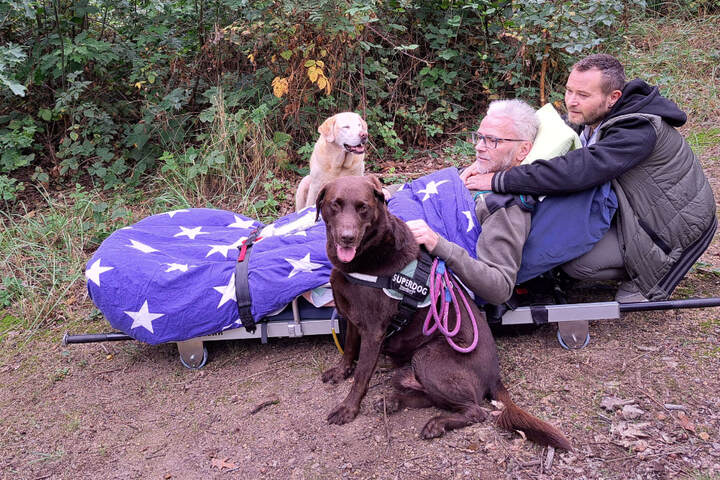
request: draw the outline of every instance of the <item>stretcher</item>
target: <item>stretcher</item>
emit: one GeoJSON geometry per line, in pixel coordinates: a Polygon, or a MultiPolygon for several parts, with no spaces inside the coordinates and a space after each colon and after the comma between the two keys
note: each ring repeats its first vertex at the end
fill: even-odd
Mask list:
{"type": "MultiPolygon", "coordinates": [[[[201,368],[207,360],[206,341],[283,337],[334,334],[338,343],[344,338],[344,323],[322,299],[332,298],[327,291],[315,294],[328,282],[331,265],[325,252],[325,226],[312,207],[267,225],[228,211],[205,209],[186,209],[155,215],[110,234],[87,264],[86,275],[90,297],[117,332],[91,335],[65,335],[64,344],[135,339],[150,344],[177,343],[181,362],[189,368],[201,368]]],[[[540,300],[532,296],[498,307],[486,307],[490,325],[558,324],[557,338],[564,348],[581,348],[589,344],[589,321],[619,318],[623,312],[720,306],[720,299],[682,300],[628,304],[613,302],[568,303],[555,287],[556,279],[543,273],[584,253],[608,230],[615,204],[606,185],[592,191],[544,200],[535,213],[517,279],[535,283],[529,291],[542,290],[540,300]]],[[[454,169],[445,169],[413,181],[393,196],[387,208],[403,220],[424,219],[434,231],[466,250],[472,257],[481,227],[473,222],[474,201],[454,169]]]]}
{"type": "MultiPolygon", "coordinates": [[[[620,303],[614,301],[561,304],[529,305],[506,310],[500,318],[488,318],[491,327],[501,326],[557,324],[557,341],[564,349],[578,349],[586,347],[590,340],[590,321],[621,319],[622,314],[632,312],[703,308],[720,306],[720,297],[672,300],[650,302],[620,303]]],[[[298,297],[280,312],[259,323],[255,332],[249,332],[243,328],[233,329],[176,342],[180,361],[186,367],[192,369],[202,368],[208,360],[208,351],[204,343],[215,341],[259,339],[263,343],[267,343],[269,338],[293,338],[316,335],[332,336],[337,346],[341,349],[345,326],[344,319],[340,318],[333,307],[315,307],[302,297],[298,297]]],[[[134,340],[122,331],[98,334],[65,335],[62,342],[66,345],[86,343],[134,340]]]]}

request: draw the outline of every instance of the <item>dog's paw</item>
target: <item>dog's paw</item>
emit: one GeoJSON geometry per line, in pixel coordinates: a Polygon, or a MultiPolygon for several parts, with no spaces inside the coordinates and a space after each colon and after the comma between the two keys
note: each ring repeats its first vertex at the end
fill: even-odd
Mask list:
{"type": "Polygon", "coordinates": [[[445,425],[446,423],[443,417],[437,416],[430,419],[423,428],[420,435],[422,439],[429,439],[436,438],[442,436],[445,432],[445,425]]]}
{"type": "Polygon", "coordinates": [[[351,367],[346,367],[343,365],[338,365],[327,370],[323,373],[321,378],[324,383],[330,383],[335,384],[340,382],[348,378],[352,373],[354,369],[351,367]]]}
{"type": "Polygon", "coordinates": [[[396,397],[392,396],[390,397],[380,398],[376,400],[373,404],[375,410],[380,413],[384,413],[391,414],[397,412],[400,408],[400,400],[396,397]]]}
{"type": "Polygon", "coordinates": [[[331,424],[342,425],[348,423],[354,419],[357,415],[359,411],[359,407],[355,406],[349,406],[343,402],[334,408],[328,416],[327,419],[328,423],[331,424]]]}

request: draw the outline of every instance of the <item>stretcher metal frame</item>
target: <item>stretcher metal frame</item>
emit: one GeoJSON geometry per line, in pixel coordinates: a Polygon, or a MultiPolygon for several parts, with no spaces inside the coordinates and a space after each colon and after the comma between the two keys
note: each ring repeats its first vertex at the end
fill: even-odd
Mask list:
{"type": "MultiPolygon", "coordinates": [[[[568,349],[578,349],[587,346],[590,338],[589,329],[589,321],[620,319],[621,313],[647,311],[715,307],[720,306],[720,297],[633,303],[603,302],[525,306],[505,312],[497,325],[505,326],[553,323],[557,324],[557,338],[562,347],[568,349]]],[[[230,340],[259,339],[265,344],[270,337],[299,337],[311,335],[329,335],[342,332],[340,319],[336,317],[333,307],[315,307],[303,300],[296,299],[280,313],[257,324],[257,329],[252,334],[241,327],[213,334],[193,338],[188,340],[176,342],[182,365],[192,369],[198,369],[204,366],[208,358],[208,353],[204,343],[209,341],[230,340]]],[[[65,334],[62,345],[110,341],[133,340],[131,336],[118,332],[98,334],[74,335],[65,334]]]]}

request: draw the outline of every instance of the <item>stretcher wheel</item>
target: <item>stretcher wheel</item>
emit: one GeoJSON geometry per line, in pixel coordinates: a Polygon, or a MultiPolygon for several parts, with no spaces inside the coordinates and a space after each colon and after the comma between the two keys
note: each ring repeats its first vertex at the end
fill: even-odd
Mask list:
{"type": "Polygon", "coordinates": [[[568,350],[573,349],[581,349],[588,345],[590,337],[587,321],[571,321],[571,322],[558,323],[557,338],[560,344],[563,348],[568,350]]]}
{"type": "Polygon", "coordinates": [[[180,358],[180,363],[182,363],[185,368],[189,368],[191,370],[197,370],[205,366],[207,362],[208,355],[207,351],[207,347],[203,347],[202,352],[202,360],[198,361],[195,357],[196,353],[191,354],[186,362],[181,353],[180,358]]]}

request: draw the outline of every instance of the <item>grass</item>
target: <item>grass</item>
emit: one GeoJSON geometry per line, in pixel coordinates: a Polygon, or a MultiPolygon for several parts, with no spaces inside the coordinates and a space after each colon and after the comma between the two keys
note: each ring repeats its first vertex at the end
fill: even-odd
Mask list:
{"type": "Polygon", "coordinates": [[[720,114],[720,30],[716,27],[720,21],[720,15],[709,15],[698,18],[692,18],[678,22],[677,18],[667,17],[632,22],[625,37],[625,44],[619,56],[625,65],[628,78],[643,77],[649,84],[658,86],[662,94],[675,101],[687,113],[691,126],[709,124],[715,124],[720,114]]]}
{"type": "Polygon", "coordinates": [[[0,214],[0,280],[0,338],[5,338],[10,331],[20,332],[25,342],[44,326],[65,323],[71,319],[85,318],[91,315],[91,306],[83,303],[81,297],[84,290],[84,266],[91,253],[110,232],[131,222],[134,216],[126,208],[113,206],[126,203],[124,197],[116,196],[109,204],[99,192],[89,192],[79,188],[73,191],[53,197],[45,194],[45,208],[35,210],[0,214]]]}

